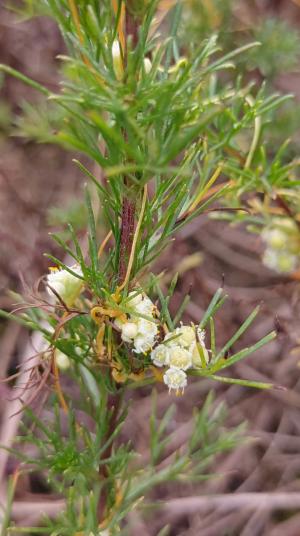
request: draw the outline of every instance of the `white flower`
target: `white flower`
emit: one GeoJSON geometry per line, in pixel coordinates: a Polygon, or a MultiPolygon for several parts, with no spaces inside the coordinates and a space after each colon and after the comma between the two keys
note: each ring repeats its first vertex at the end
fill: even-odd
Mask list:
{"type": "Polygon", "coordinates": [[[122,324],[121,331],[122,329],[121,337],[123,341],[128,342],[132,342],[132,338],[133,339],[137,336],[138,332],[138,327],[136,323],[132,322],[126,322],[122,324]]]}
{"type": "Polygon", "coordinates": [[[195,328],[191,326],[181,325],[181,327],[177,328],[173,331],[166,334],[164,341],[168,346],[180,346],[188,349],[194,342],[199,339],[200,344],[204,345],[205,339],[205,331],[199,328],[199,325],[196,329],[197,335],[197,339],[196,338],[195,328]]]}
{"type": "MultiPolygon", "coordinates": [[[[62,299],[68,307],[72,305],[81,292],[83,285],[83,281],[64,269],[56,269],[47,274],[47,282],[53,289],[62,299]]],[[[72,271],[82,277],[82,272],[80,266],[72,266],[71,269],[72,271]]],[[[53,296],[53,291],[48,286],[47,290],[50,295],[53,296]]]]}
{"type": "Polygon", "coordinates": [[[202,366],[202,362],[201,357],[199,352],[202,352],[202,356],[204,357],[206,363],[210,362],[209,361],[209,355],[208,351],[204,345],[200,343],[200,349],[198,346],[195,341],[191,347],[190,346],[190,350],[192,355],[192,365],[195,367],[201,368],[202,366]]]}
{"type": "Polygon", "coordinates": [[[292,254],[286,251],[281,251],[279,252],[267,247],[263,256],[263,262],[267,267],[280,273],[288,273],[292,272],[297,268],[298,260],[298,256],[292,254]]]}
{"type": "Polygon", "coordinates": [[[174,340],[174,344],[179,345],[185,348],[188,348],[195,340],[195,333],[194,329],[190,326],[186,326],[182,325],[181,327],[175,329],[175,330],[172,335],[178,335],[178,337],[174,340]]]}
{"type": "Polygon", "coordinates": [[[151,353],[151,358],[154,364],[159,367],[166,366],[164,365],[169,365],[169,359],[170,355],[169,350],[166,346],[167,345],[159,344],[151,353]]]}
{"type": "Polygon", "coordinates": [[[170,367],[165,373],[163,377],[164,382],[169,388],[169,392],[173,389],[177,391],[178,393],[181,389],[183,391],[187,384],[187,377],[184,371],[176,368],[175,368],[170,367]]]}
{"type": "Polygon", "coordinates": [[[154,312],[154,305],[152,301],[146,296],[144,296],[142,300],[135,306],[135,310],[137,313],[142,314],[148,316],[153,316],[154,312]]]}
{"type": "Polygon", "coordinates": [[[70,360],[68,356],[60,350],[56,349],[55,354],[55,361],[58,368],[64,371],[65,370],[67,370],[70,366],[70,360]]]}
{"type": "Polygon", "coordinates": [[[265,229],[262,234],[262,238],[272,249],[277,250],[283,249],[285,247],[287,240],[287,235],[282,230],[273,228],[275,229],[265,229]]]}
{"type": "Polygon", "coordinates": [[[142,353],[144,354],[151,350],[154,343],[154,341],[153,340],[143,336],[144,335],[137,335],[134,340],[134,352],[137,353],[142,353]]]}
{"type": "Polygon", "coordinates": [[[156,323],[142,318],[141,318],[137,321],[137,325],[138,333],[150,339],[153,338],[153,341],[156,336],[158,332],[158,328],[156,323]]]}
{"type": "Polygon", "coordinates": [[[169,363],[172,368],[177,369],[186,370],[192,366],[192,355],[190,352],[178,345],[179,346],[173,346],[169,348],[169,363]]]}

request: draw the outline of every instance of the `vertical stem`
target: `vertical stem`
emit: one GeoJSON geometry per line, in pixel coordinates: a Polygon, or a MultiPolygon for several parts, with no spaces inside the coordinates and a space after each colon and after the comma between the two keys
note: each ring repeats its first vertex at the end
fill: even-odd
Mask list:
{"type": "Polygon", "coordinates": [[[122,206],[121,230],[119,262],[118,273],[118,281],[120,285],[123,281],[126,274],[127,266],[132,246],[134,232],[135,216],[136,209],[134,200],[129,199],[125,194],[123,199],[122,206]]]}
{"type": "MultiPolygon", "coordinates": [[[[125,191],[122,202],[122,207],[119,254],[118,277],[118,283],[122,284],[127,272],[127,267],[133,243],[135,224],[136,205],[135,200],[130,198],[126,192],[128,184],[128,179],[124,178],[124,189],[125,191]]],[[[136,46],[138,39],[138,27],[136,19],[127,9],[125,13],[125,2],[122,7],[123,28],[119,27],[118,31],[119,39],[123,40],[124,67],[126,68],[126,40],[130,34],[132,37],[133,46],[136,46]]],[[[103,485],[99,499],[97,509],[98,521],[105,524],[105,518],[108,514],[107,507],[109,492],[107,480],[109,476],[109,466],[101,464],[99,467],[99,478],[103,481],[103,485]]],[[[107,406],[107,410],[110,414],[107,431],[103,442],[108,440],[113,432],[117,424],[121,401],[121,396],[118,391],[114,394],[109,396],[107,406]]],[[[111,442],[102,456],[102,460],[110,457],[113,446],[111,442]]],[[[113,0],[113,6],[116,11],[116,2],[113,0]]]]}

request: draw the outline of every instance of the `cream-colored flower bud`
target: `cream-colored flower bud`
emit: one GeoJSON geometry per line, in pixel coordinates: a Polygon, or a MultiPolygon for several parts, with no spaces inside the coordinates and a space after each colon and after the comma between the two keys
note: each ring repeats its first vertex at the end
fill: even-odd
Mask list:
{"type": "Polygon", "coordinates": [[[127,322],[122,325],[122,336],[121,334],[122,339],[126,341],[126,342],[130,341],[136,337],[138,333],[138,328],[136,323],[132,322],[127,322]]]}
{"type": "Polygon", "coordinates": [[[166,347],[166,345],[160,344],[151,352],[151,358],[154,364],[159,367],[169,365],[169,361],[170,353],[169,348],[166,347]]]}
{"type": "MultiPolygon", "coordinates": [[[[58,294],[68,307],[71,307],[76,300],[80,293],[82,289],[84,284],[83,280],[77,277],[64,269],[56,269],[47,274],[47,282],[49,286],[46,291],[57,299],[52,289],[58,294]]],[[[80,266],[72,266],[71,269],[72,271],[82,277],[82,272],[80,266]]]]}
{"type": "Polygon", "coordinates": [[[64,371],[70,368],[71,363],[69,358],[66,354],[61,351],[57,349],[55,352],[55,361],[57,366],[60,370],[64,371]]]}
{"type": "Polygon", "coordinates": [[[118,81],[122,80],[123,76],[123,63],[121,54],[120,45],[118,40],[114,40],[112,47],[112,51],[113,63],[115,74],[118,81]]]}
{"type": "Polygon", "coordinates": [[[170,367],[165,373],[163,377],[164,382],[169,388],[169,392],[174,389],[178,394],[182,389],[182,393],[187,384],[187,377],[184,371],[176,368],[175,368],[170,367]]]}
{"type": "Polygon", "coordinates": [[[143,61],[145,73],[147,74],[151,71],[152,67],[152,64],[149,58],[147,57],[145,57],[143,61]]]}
{"type": "Polygon", "coordinates": [[[192,366],[192,356],[191,352],[188,351],[180,346],[174,346],[176,345],[169,347],[169,361],[170,367],[179,369],[184,370],[186,370],[192,366]]]}

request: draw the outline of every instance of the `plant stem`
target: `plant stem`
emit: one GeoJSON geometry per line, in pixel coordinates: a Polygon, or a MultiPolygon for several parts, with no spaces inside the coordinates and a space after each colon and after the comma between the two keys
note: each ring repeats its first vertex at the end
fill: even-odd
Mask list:
{"type": "Polygon", "coordinates": [[[125,195],[123,199],[122,209],[121,230],[120,249],[119,258],[118,277],[118,281],[120,285],[123,281],[126,274],[128,261],[130,254],[132,246],[134,233],[135,215],[136,210],[135,201],[130,199],[125,195]]]}
{"type": "MultiPolygon", "coordinates": [[[[122,203],[121,228],[119,252],[118,275],[118,282],[121,286],[126,276],[128,263],[133,245],[135,224],[136,204],[135,200],[129,197],[126,191],[129,184],[128,178],[124,177],[124,193],[122,203]]],[[[124,58],[124,67],[126,68],[126,38],[131,34],[133,46],[136,46],[138,39],[138,26],[136,20],[127,9],[125,13],[125,2],[122,7],[124,7],[118,30],[118,35],[122,46],[124,58]]],[[[97,511],[99,524],[105,522],[105,518],[110,514],[107,509],[108,503],[108,483],[104,481],[109,478],[109,468],[107,464],[100,464],[99,469],[99,478],[105,482],[100,494],[97,511]]],[[[117,392],[109,397],[108,401],[107,412],[110,413],[107,432],[104,441],[108,440],[116,427],[121,403],[121,393],[117,385],[117,392]]],[[[113,442],[111,442],[103,454],[102,459],[110,458],[112,452],[113,442]]],[[[124,133],[125,138],[127,133],[124,133]]]]}
{"type": "MultiPolygon", "coordinates": [[[[97,507],[97,512],[99,524],[103,523],[105,519],[108,514],[107,510],[108,502],[108,483],[104,481],[109,478],[109,470],[107,464],[100,464],[98,473],[101,481],[102,479],[104,483],[102,490],[101,490],[97,507]]],[[[105,442],[109,439],[113,432],[116,426],[121,402],[121,396],[120,392],[116,392],[115,394],[110,397],[109,396],[107,410],[108,414],[111,410],[111,414],[108,425],[108,429],[104,441],[105,442]]],[[[105,459],[110,457],[112,452],[113,442],[111,442],[107,447],[100,458],[105,459]]]]}

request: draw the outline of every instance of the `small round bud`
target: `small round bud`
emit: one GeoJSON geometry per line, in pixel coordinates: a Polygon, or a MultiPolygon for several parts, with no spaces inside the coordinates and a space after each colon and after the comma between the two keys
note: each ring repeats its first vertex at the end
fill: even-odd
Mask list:
{"type": "Polygon", "coordinates": [[[127,322],[122,325],[122,339],[125,340],[125,339],[128,340],[134,339],[136,336],[138,332],[138,328],[135,322],[127,322]]]}
{"type": "MultiPolygon", "coordinates": [[[[48,293],[52,296],[54,296],[56,300],[57,298],[52,290],[53,289],[69,307],[72,305],[79,295],[82,289],[84,284],[83,280],[77,277],[68,271],[64,269],[55,269],[50,272],[47,277],[47,282],[50,287],[46,289],[48,293]]],[[[78,274],[78,276],[82,276],[82,272],[80,266],[72,266],[71,269],[75,274],[78,274]]]]}
{"type": "Polygon", "coordinates": [[[59,369],[63,371],[64,371],[71,367],[69,366],[71,365],[69,357],[61,351],[60,350],[56,350],[55,353],[55,358],[56,364],[59,369]]]}

